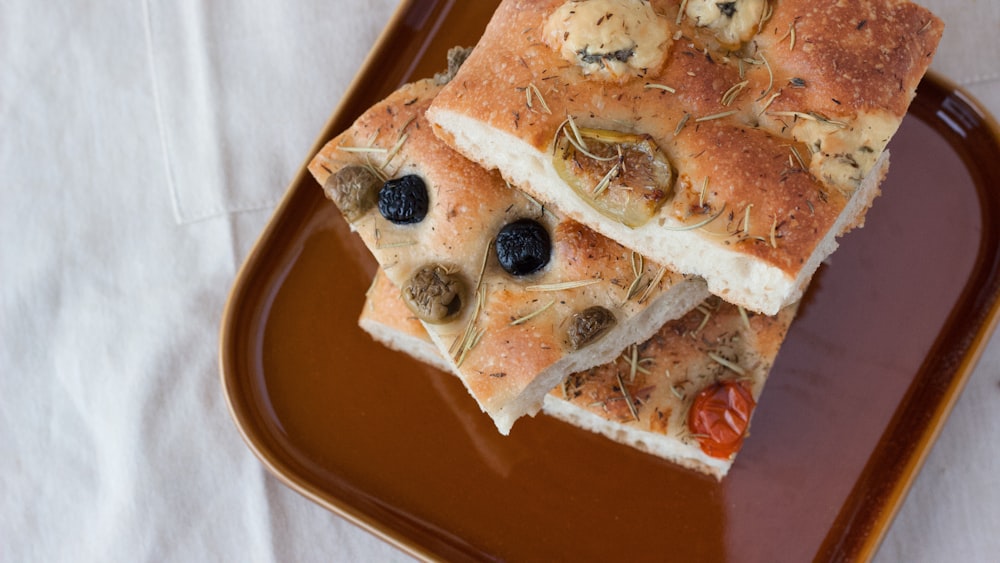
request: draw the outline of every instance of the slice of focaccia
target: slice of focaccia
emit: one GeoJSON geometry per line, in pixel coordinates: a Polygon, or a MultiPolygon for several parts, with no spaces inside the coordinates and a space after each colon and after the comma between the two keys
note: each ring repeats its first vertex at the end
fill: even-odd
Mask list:
{"type": "Polygon", "coordinates": [[[944,24],[925,9],[903,0],[739,0],[732,2],[692,0],[504,0],[463,67],[427,113],[440,136],[472,160],[496,170],[538,200],[677,271],[704,276],[712,292],[733,303],[770,314],[799,297],[821,261],[836,248],[836,236],[862,223],[888,165],[886,145],[899,125],[936,48],[944,24]]]}
{"type": "MultiPolygon", "coordinates": [[[[667,323],[646,342],[628,347],[614,361],[573,374],[545,396],[544,413],[686,467],[721,478],[727,474],[747,434],[752,413],[784,337],[795,314],[797,304],[786,307],[774,317],[741,313],[739,308],[712,297],[681,318],[667,323]]],[[[441,359],[422,326],[400,300],[398,289],[379,271],[370,290],[358,324],[381,343],[446,371],[451,367],[441,359]]]]}
{"type": "Polygon", "coordinates": [[[518,417],[537,412],[546,393],[569,373],[608,361],[625,345],[647,338],[666,320],[686,313],[707,295],[703,280],[678,275],[575,222],[562,219],[505,183],[496,172],[489,172],[462,157],[436,138],[423,114],[440,86],[428,79],[403,87],[367,111],[346,131],[328,143],[310,163],[309,169],[399,289],[411,311],[419,318],[472,395],[505,435],[518,417]]]}

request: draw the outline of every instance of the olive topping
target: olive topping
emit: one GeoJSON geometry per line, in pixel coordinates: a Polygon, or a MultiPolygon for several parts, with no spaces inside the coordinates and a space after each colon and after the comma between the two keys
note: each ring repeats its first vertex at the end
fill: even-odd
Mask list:
{"type": "Polygon", "coordinates": [[[354,222],[375,205],[377,189],[381,181],[373,171],[367,167],[359,165],[350,165],[340,169],[336,174],[330,175],[324,185],[324,192],[337,206],[348,221],[354,222]]]}
{"type": "Polygon", "coordinates": [[[405,303],[412,312],[421,320],[434,324],[445,323],[462,309],[462,295],[464,291],[464,285],[459,277],[441,265],[430,265],[423,267],[415,272],[402,288],[402,296],[405,303]]]}
{"type": "Polygon", "coordinates": [[[429,201],[426,184],[419,176],[412,174],[396,179],[391,179],[385,182],[378,194],[378,207],[381,214],[389,221],[396,224],[406,224],[417,223],[423,220],[427,213],[429,201]]]}
{"type": "Polygon", "coordinates": [[[496,238],[495,247],[499,263],[504,270],[513,276],[524,276],[537,271],[547,264],[551,255],[551,242],[547,230],[539,223],[531,219],[521,219],[508,224],[501,229],[496,238]]]}
{"type": "Polygon", "coordinates": [[[571,316],[568,332],[570,344],[573,350],[577,350],[600,338],[609,330],[616,325],[616,318],[612,312],[602,306],[593,306],[571,316]]]}

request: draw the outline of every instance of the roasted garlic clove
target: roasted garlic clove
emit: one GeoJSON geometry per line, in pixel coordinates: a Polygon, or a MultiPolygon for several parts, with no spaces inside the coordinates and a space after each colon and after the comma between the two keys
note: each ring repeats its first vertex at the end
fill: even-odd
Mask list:
{"type": "Polygon", "coordinates": [[[568,61],[579,65],[583,74],[609,79],[641,75],[647,70],[657,68],[664,62],[669,46],[669,28],[667,20],[655,11],[650,3],[638,0],[589,0],[585,2],[570,0],[555,10],[546,23],[544,33],[545,41],[568,61]]]}
{"type": "Polygon", "coordinates": [[[722,2],[714,0],[689,0],[686,7],[686,15],[694,20],[697,26],[711,29],[722,46],[735,48],[747,41],[756,33],[767,8],[767,0],[738,0],[722,2]]]}

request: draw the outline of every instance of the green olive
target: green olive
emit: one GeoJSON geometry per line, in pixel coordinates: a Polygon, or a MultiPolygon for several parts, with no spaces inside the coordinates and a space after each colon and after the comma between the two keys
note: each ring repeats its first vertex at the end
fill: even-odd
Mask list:
{"type": "Polygon", "coordinates": [[[565,126],[558,132],[553,157],[554,167],[562,179],[588,204],[602,214],[632,228],[642,226],[652,218],[671,195],[675,175],[668,159],[648,135],[637,135],[608,130],[569,127],[565,126]]]}
{"type": "Polygon", "coordinates": [[[571,349],[577,350],[595,341],[616,325],[617,321],[613,313],[604,307],[598,306],[593,306],[571,316],[568,334],[571,349]]]}
{"type": "Polygon", "coordinates": [[[429,323],[438,324],[447,322],[461,311],[462,305],[462,296],[465,290],[463,282],[455,273],[440,265],[435,264],[422,267],[414,273],[402,288],[402,295],[404,302],[413,313],[420,319],[429,323]]]}
{"type": "Polygon", "coordinates": [[[368,167],[360,165],[348,165],[331,175],[324,184],[323,188],[328,198],[334,202],[348,221],[352,223],[362,216],[376,204],[378,191],[384,182],[368,167]]]}

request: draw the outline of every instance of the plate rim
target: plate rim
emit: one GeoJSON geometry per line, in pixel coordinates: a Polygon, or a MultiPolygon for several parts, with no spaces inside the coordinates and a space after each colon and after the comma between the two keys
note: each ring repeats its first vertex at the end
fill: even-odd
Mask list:
{"type": "MultiPolygon", "coordinates": [[[[372,73],[384,51],[388,48],[391,36],[405,24],[406,17],[415,7],[442,0],[403,0],[396,8],[310,149],[306,159],[288,185],[262,231],[237,270],[223,308],[218,338],[219,374],[228,411],[244,442],[269,472],[292,490],[413,557],[428,560],[437,558],[434,552],[383,526],[381,522],[346,502],[336,502],[280,461],[256,436],[262,430],[250,427],[255,423],[246,405],[240,404],[242,395],[237,394],[233,338],[238,329],[236,321],[251,279],[258,267],[266,245],[273,237],[278,225],[308,174],[307,163],[337,131],[338,125],[354,118],[349,109],[361,94],[366,76],[372,73]]],[[[848,551],[863,560],[869,560],[874,556],[941,432],[953,408],[976,366],[1000,320],[1000,295],[994,293],[989,310],[985,312],[948,386],[930,418],[927,429],[920,435],[898,479],[892,482],[883,504],[883,510],[870,519],[867,530],[848,551]]],[[[1000,124],[966,89],[931,69],[924,78],[945,90],[956,95],[977,112],[996,144],[1000,147],[1000,124]]],[[[829,532],[816,556],[829,551],[830,537],[829,532]]],[[[831,528],[831,534],[845,515],[839,513],[831,528]]],[[[852,494],[862,480],[863,474],[852,488],[852,494]]],[[[857,523],[844,528],[845,536],[857,523]]],[[[893,430],[890,423],[884,432],[893,430]]],[[[896,409],[905,403],[905,396],[896,409]]],[[[445,0],[449,9],[452,2],[445,0]]]]}

